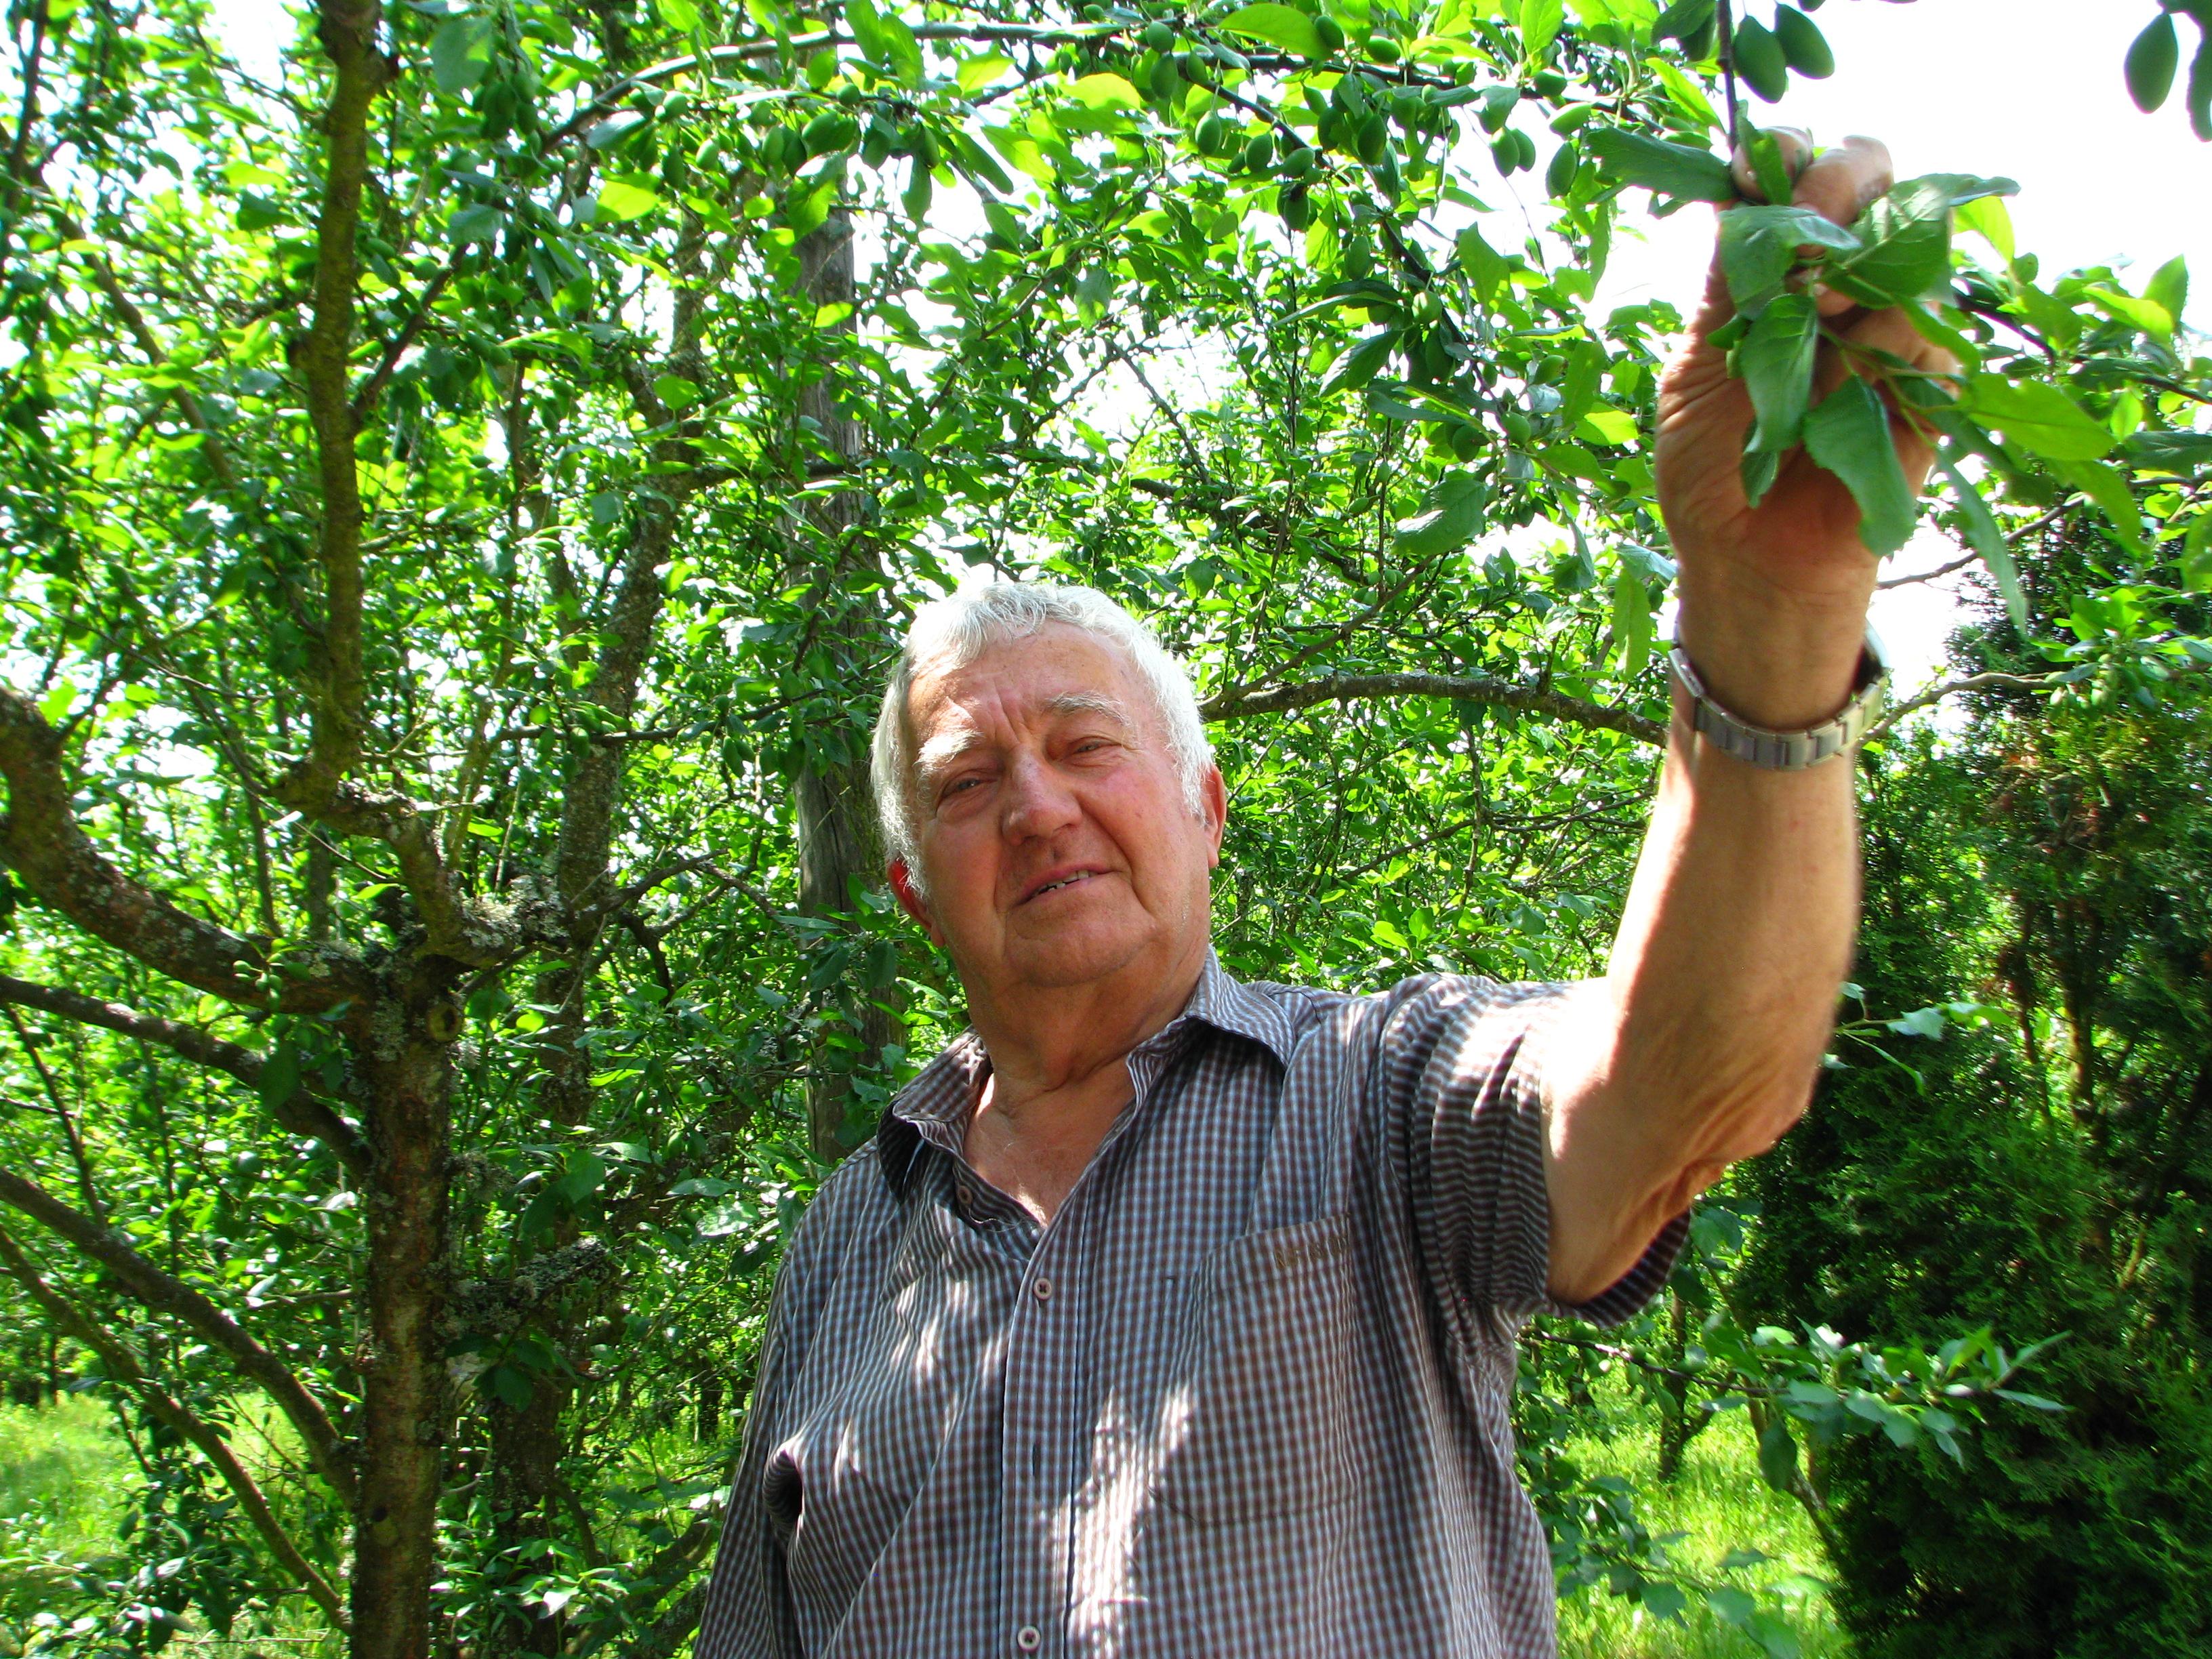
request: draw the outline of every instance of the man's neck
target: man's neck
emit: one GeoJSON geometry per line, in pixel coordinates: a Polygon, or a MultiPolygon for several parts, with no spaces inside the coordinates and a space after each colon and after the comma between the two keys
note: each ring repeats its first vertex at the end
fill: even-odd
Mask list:
{"type": "Polygon", "coordinates": [[[1127,1056],[1180,1014],[1194,993],[1207,957],[1203,939],[1195,951],[1165,974],[1141,965],[1091,986],[971,1000],[971,1014],[992,1070],[965,1132],[965,1152],[978,1173],[1048,1224],[1133,1093],[1127,1056]]]}

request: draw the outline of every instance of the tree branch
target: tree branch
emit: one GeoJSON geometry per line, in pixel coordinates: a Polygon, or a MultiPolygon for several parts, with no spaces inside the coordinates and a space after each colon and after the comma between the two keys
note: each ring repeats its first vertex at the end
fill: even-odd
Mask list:
{"type": "Polygon", "coordinates": [[[503,914],[466,898],[456,890],[431,821],[415,803],[403,797],[375,794],[340,779],[313,805],[300,807],[308,816],[344,834],[382,841],[393,852],[400,878],[424,927],[427,946],[434,954],[474,967],[490,967],[504,960],[526,941],[520,930],[503,914]]]}
{"type": "Polygon", "coordinates": [[[371,105],[393,71],[374,41],[380,13],[375,0],[322,0],[317,32],[335,72],[324,125],[328,157],[317,228],[312,321],[296,351],[315,443],[323,512],[318,553],[324,575],[325,604],[308,754],[278,785],[279,798],[296,810],[319,815],[362,754],[364,720],[362,527],[349,359],[355,319],[360,213],[368,173],[368,124],[371,105]]]}
{"type": "Polygon", "coordinates": [[[27,696],[0,685],[0,774],[9,788],[8,811],[0,820],[0,855],[41,902],[95,936],[170,977],[240,1005],[266,1008],[276,1000],[261,981],[266,956],[262,945],[185,912],[166,898],[124,875],[100,854],[75,819],[62,764],[64,739],[27,696]]]}
{"type": "Polygon", "coordinates": [[[149,1413],[201,1451],[228,1486],[249,1521],[278,1560],[339,1631],[349,1629],[343,1601],[335,1587],[305,1555],[277,1520],[260,1489],[218,1430],[178,1401],[147,1374],[130,1349],[57,1291],[40,1273],[25,1252],[4,1230],[0,1230],[0,1266],[10,1273],[60,1332],[100,1356],[109,1378],[132,1389],[149,1413]]]}
{"type": "Polygon", "coordinates": [[[1520,710],[1595,729],[1610,730],[1655,745],[1665,743],[1666,726],[1626,710],[1585,702],[1544,689],[1482,677],[1460,678],[1417,672],[1337,676],[1285,686],[1225,690],[1200,706],[1201,717],[1211,722],[1291,711],[1328,702],[1422,696],[1436,696],[1520,710]]]}
{"type": "Polygon", "coordinates": [[[1957,693],[1972,690],[2002,688],[2035,691],[2053,690],[2063,682],[2062,675],[2026,676],[1998,672],[1987,672],[1941,683],[1892,708],[1867,733],[1869,741],[1884,737],[1908,716],[1957,693]]]}
{"type": "MultiPolygon", "coordinates": [[[[266,1059],[256,1051],[215,1036],[198,1028],[69,990],[0,975],[0,1002],[28,1007],[162,1046],[194,1062],[224,1072],[248,1087],[259,1090],[266,1059]]],[[[363,1137],[326,1102],[302,1088],[270,1108],[280,1124],[293,1133],[322,1140],[356,1177],[366,1172],[369,1155],[363,1137]]]]}
{"type": "Polygon", "coordinates": [[[124,1291],[145,1305],[176,1317],[231,1358],[238,1370],[265,1390],[300,1434],[312,1465],[349,1510],[356,1501],[356,1480],[337,1432],[321,1407],[286,1365],[203,1293],[148,1261],[120,1232],[102,1228],[7,1168],[0,1165],[0,1200],[32,1217],[106,1268],[124,1291]]]}

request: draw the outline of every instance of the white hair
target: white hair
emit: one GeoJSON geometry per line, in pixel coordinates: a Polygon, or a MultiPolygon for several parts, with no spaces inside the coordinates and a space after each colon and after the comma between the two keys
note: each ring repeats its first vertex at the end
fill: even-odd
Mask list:
{"type": "Polygon", "coordinates": [[[1185,801],[1194,814],[1204,814],[1204,784],[1213,759],[1188,672],[1139,620],[1103,592],[1079,585],[997,582],[967,587],[918,610],[885,690],[872,740],[872,780],[885,849],[920,880],[912,783],[916,750],[908,707],[913,681],[921,667],[963,667],[992,647],[1032,636],[1051,623],[1063,624],[1099,636],[1122,649],[1152,695],[1179,776],[1185,801]]]}

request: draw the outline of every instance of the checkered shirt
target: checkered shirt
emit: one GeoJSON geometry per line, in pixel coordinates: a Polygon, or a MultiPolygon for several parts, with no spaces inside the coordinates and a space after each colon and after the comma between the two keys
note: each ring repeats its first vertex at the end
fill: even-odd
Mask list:
{"type": "Polygon", "coordinates": [[[1377,1654],[1530,1659],[1555,1653],[1554,1593],[1541,1527],[1516,1480],[1508,1413],[1519,1322],[1539,1310],[1623,1319],[1662,1286],[1686,1230],[1677,1218],[1623,1280],[1587,1305],[1565,1309],[1547,1297],[1547,1218],[1538,1070],[1544,1022],[1563,1002],[1559,988],[1430,975],[1366,998],[1232,980],[1212,957],[1183,1014],[1128,1056],[1135,1093],[1048,1228],[976,1176],[962,1156],[963,1126],[988,1068],[973,1034],[954,1042],[899,1096],[878,1133],[819,1190],[784,1260],[727,1520],[695,1650],[696,1659],[1365,1659],[1377,1654]]]}

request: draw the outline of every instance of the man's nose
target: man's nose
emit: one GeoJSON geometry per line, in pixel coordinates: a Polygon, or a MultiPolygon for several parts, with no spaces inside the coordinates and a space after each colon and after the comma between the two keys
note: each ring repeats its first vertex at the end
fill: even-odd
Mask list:
{"type": "Polygon", "coordinates": [[[1019,757],[1009,770],[1002,793],[1004,833],[1012,839],[1051,835],[1078,820],[1081,809],[1066,780],[1042,757],[1031,755],[1019,757]]]}

